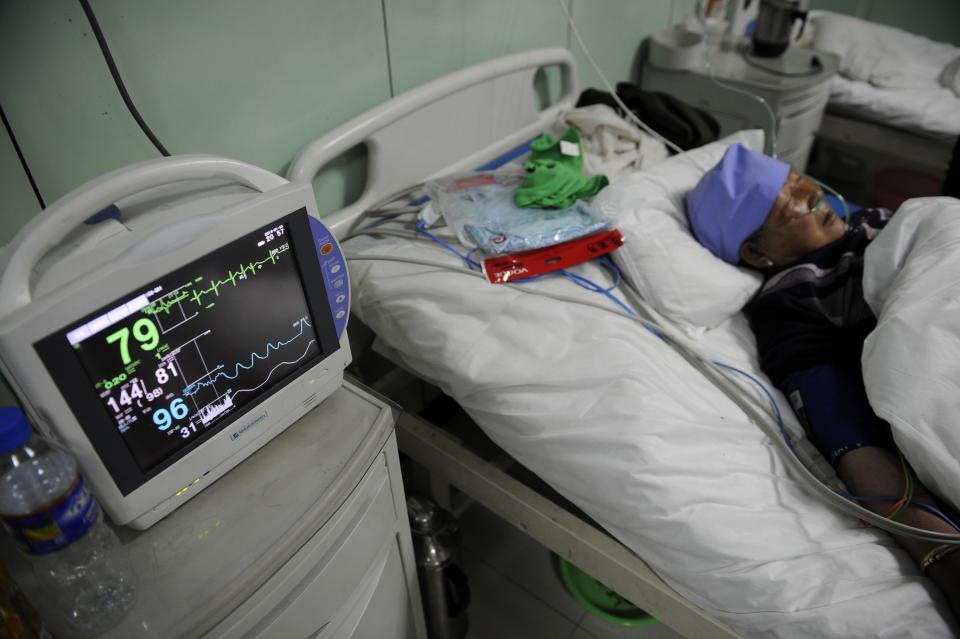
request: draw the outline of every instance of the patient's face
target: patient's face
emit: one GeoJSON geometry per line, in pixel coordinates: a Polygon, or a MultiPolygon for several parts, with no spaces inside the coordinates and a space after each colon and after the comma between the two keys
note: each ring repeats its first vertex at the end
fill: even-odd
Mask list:
{"type": "Polygon", "coordinates": [[[757,268],[767,268],[791,264],[807,253],[838,239],[844,234],[845,228],[843,222],[834,212],[826,201],[820,188],[810,180],[791,169],[789,174],[761,228],[741,245],[741,258],[748,264],[757,268]]]}

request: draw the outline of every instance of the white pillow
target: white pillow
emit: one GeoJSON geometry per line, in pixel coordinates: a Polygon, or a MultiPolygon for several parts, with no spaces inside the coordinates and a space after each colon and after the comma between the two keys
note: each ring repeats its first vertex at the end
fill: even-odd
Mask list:
{"type": "Polygon", "coordinates": [[[685,203],[686,193],[696,185],[706,169],[712,168],[721,158],[729,145],[738,142],[754,150],[763,150],[763,132],[759,130],[737,132],[721,140],[673,157],[646,170],[627,174],[600,192],[597,197],[605,210],[611,211],[614,224],[624,236],[625,244],[612,254],[623,275],[656,310],[679,324],[684,331],[694,337],[720,324],[741,310],[762,284],[763,277],[755,271],[727,264],[700,245],[689,229],[685,203]]]}
{"type": "Polygon", "coordinates": [[[854,80],[866,81],[882,86],[888,86],[891,79],[895,85],[905,83],[908,87],[935,86],[941,70],[960,53],[960,49],[949,43],[937,42],[899,28],[880,24],[852,16],[826,11],[815,11],[810,14],[811,23],[815,26],[813,44],[815,49],[836,54],[840,57],[840,73],[854,80]],[[879,59],[883,59],[879,74],[875,76],[873,69],[879,59]],[[864,62],[869,66],[864,78],[864,62]]]}

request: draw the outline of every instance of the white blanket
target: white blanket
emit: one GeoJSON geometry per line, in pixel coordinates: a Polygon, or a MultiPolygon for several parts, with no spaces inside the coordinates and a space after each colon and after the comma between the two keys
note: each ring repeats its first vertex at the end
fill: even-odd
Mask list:
{"type": "MultiPolygon", "coordinates": [[[[374,330],[401,364],[441,387],[463,407],[495,442],[577,505],[639,555],[677,591],[748,637],[953,637],[940,595],[891,537],[826,508],[791,475],[771,441],[736,406],[666,344],[627,319],[594,308],[549,299],[436,268],[360,259],[362,255],[379,254],[443,261],[457,267],[461,261],[431,243],[388,238],[358,238],[347,243],[355,312],[374,330]]],[[[744,316],[739,314],[696,342],[701,352],[770,382],[757,370],[755,344],[744,316]]],[[[559,278],[545,278],[528,286],[601,303],[605,299],[559,278]]],[[[582,265],[574,270],[599,283],[607,281],[598,266],[582,265]]],[[[784,399],[775,392],[790,428],[799,428],[784,399]]],[[[762,404],[766,398],[750,387],[762,404]]]]}
{"type": "Polygon", "coordinates": [[[939,86],[907,91],[879,88],[867,83],[850,80],[839,75],[831,78],[829,105],[831,109],[848,115],[856,119],[871,121],[923,135],[945,143],[952,143],[960,133],[960,99],[949,89],[939,86]]]}
{"type": "Polygon", "coordinates": [[[870,244],[865,257],[864,293],[868,303],[878,318],[878,326],[865,343],[862,359],[865,384],[870,402],[876,413],[891,424],[895,440],[926,486],[955,506],[960,508],[960,200],[952,198],[922,198],[906,202],[879,236],[870,244]]]}

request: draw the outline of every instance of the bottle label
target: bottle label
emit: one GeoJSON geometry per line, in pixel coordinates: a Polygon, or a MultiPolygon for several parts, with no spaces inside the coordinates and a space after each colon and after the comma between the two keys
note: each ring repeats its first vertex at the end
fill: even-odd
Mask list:
{"type": "Polygon", "coordinates": [[[43,554],[60,550],[83,536],[96,520],[98,513],[98,506],[79,474],[66,494],[46,509],[23,516],[3,516],[3,522],[20,546],[27,552],[34,554],[43,554]]]}

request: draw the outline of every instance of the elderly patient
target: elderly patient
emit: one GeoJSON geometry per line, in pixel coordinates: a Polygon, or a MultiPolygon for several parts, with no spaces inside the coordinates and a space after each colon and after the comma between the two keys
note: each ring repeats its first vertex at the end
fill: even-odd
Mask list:
{"type": "MultiPolygon", "coordinates": [[[[717,166],[707,173],[687,197],[688,217],[698,241],[723,261],[752,267],[766,275],[763,287],[747,307],[763,370],[785,394],[814,444],[832,464],[852,493],[859,496],[890,496],[903,494],[906,468],[893,442],[888,425],[873,413],[865,392],[860,363],[865,338],[876,325],[876,319],[864,299],[862,285],[864,250],[892,215],[887,209],[867,209],[851,216],[849,230],[831,208],[816,185],[784,163],[739,145],[732,145],[717,166]]],[[[956,616],[960,619],[960,553],[957,546],[945,546],[904,537],[896,539],[945,593],[956,616]]],[[[865,499],[863,506],[914,527],[950,533],[955,532],[946,522],[921,508],[865,499]]],[[[933,496],[912,476],[914,500],[934,505],[933,496]]]]}

